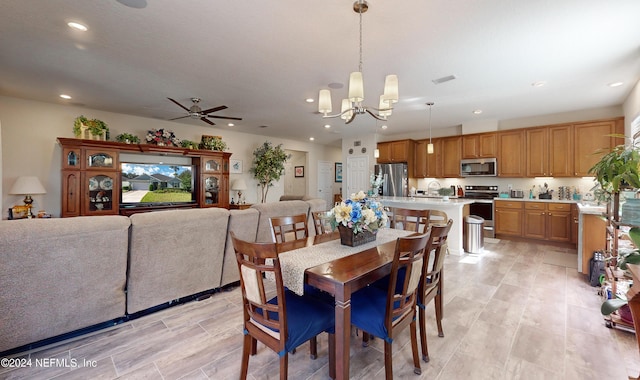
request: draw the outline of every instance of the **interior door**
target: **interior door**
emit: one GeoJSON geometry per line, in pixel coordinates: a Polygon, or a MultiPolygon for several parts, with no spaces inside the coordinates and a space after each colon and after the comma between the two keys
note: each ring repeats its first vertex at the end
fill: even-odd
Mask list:
{"type": "Polygon", "coordinates": [[[332,192],[333,176],[333,165],[331,162],[323,161],[318,161],[318,190],[317,197],[325,200],[327,205],[327,209],[330,209],[333,205],[333,196],[332,192]]]}
{"type": "Polygon", "coordinates": [[[347,163],[346,173],[343,173],[343,178],[346,178],[347,183],[346,190],[347,188],[346,197],[361,190],[366,193],[370,186],[369,179],[369,163],[368,156],[348,156],[346,165],[347,163]]]}

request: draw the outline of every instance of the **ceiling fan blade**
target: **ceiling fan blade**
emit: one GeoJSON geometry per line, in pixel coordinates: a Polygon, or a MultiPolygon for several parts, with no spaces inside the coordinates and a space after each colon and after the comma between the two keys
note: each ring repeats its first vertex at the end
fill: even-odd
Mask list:
{"type": "Polygon", "coordinates": [[[211,125],[215,125],[216,124],[210,121],[204,117],[202,117],[199,119],[211,125]]]}
{"type": "Polygon", "coordinates": [[[187,116],[183,116],[175,118],[169,119],[170,120],[175,120],[185,118],[190,117],[188,114],[187,116]]]}
{"type": "Polygon", "coordinates": [[[185,110],[189,112],[189,109],[184,106],[175,100],[171,98],[166,98],[168,99],[185,110]]]}
{"type": "Polygon", "coordinates": [[[228,108],[228,107],[223,105],[221,106],[215,107],[201,111],[202,114],[205,114],[222,110],[228,108]]]}
{"type": "Polygon", "coordinates": [[[235,120],[242,120],[242,118],[232,117],[221,116],[211,115],[207,115],[207,117],[212,118],[224,119],[235,120]]]}

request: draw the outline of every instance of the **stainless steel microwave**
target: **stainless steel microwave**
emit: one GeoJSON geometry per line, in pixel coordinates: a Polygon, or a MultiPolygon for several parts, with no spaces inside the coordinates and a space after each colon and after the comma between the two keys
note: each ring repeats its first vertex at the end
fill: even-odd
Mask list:
{"type": "Polygon", "coordinates": [[[464,159],[460,161],[460,173],[462,177],[485,176],[497,176],[497,158],[481,158],[479,159],[464,159]]]}

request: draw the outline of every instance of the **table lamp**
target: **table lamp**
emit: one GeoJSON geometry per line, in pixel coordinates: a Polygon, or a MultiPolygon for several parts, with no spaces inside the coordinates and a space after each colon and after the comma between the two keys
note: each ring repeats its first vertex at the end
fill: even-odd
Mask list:
{"type": "Polygon", "coordinates": [[[36,176],[23,176],[18,178],[11,188],[8,194],[17,195],[26,195],[23,201],[28,208],[28,212],[27,217],[32,219],[33,215],[31,209],[33,201],[31,194],[45,194],[46,190],[36,176]]]}
{"type": "Polygon", "coordinates": [[[247,189],[247,186],[244,180],[245,179],[236,179],[233,183],[231,187],[231,189],[237,191],[238,202],[236,203],[240,204],[244,202],[241,201],[242,194],[242,191],[247,189]]]}

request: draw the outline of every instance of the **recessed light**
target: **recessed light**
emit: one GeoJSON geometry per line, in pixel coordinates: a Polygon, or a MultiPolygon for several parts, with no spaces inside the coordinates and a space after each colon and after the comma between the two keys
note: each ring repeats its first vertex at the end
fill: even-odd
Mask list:
{"type": "Polygon", "coordinates": [[[381,129],[385,130],[389,127],[387,125],[383,125],[382,124],[381,129]]]}
{"type": "Polygon", "coordinates": [[[477,109],[471,112],[474,112],[472,113],[477,115],[482,114],[483,111],[481,109],[477,109]]]}
{"type": "Polygon", "coordinates": [[[67,100],[71,99],[72,97],[68,95],[64,94],[60,94],[59,97],[67,100]]]}
{"type": "Polygon", "coordinates": [[[314,141],[315,140],[314,137],[310,137],[309,139],[310,141],[314,141]]]}
{"type": "Polygon", "coordinates": [[[308,98],[304,100],[308,103],[313,103],[315,100],[312,98],[308,98]]]}
{"type": "Polygon", "coordinates": [[[228,126],[231,127],[235,126],[235,124],[233,123],[228,123],[228,126]]]}
{"type": "Polygon", "coordinates": [[[68,22],[67,25],[72,28],[78,30],[83,31],[83,32],[88,30],[88,27],[80,23],[74,22],[68,22]]]}
{"type": "Polygon", "coordinates": [[[546,85],[546,82],[544,81],[537,81],[530,84],[534,87],[542,87],[546,85]]]}
{"type": "Polygon", "coordinates": [[[323,126],[325,127],[323,128],[327,129],[331,128],[331,125],[327,124],[323,126]]]}
{"type": "Polygon", "coordinates": [[[623,82],[613,82],[608,84],[609,87],[618,87],[623,85],[623,82]]]}

